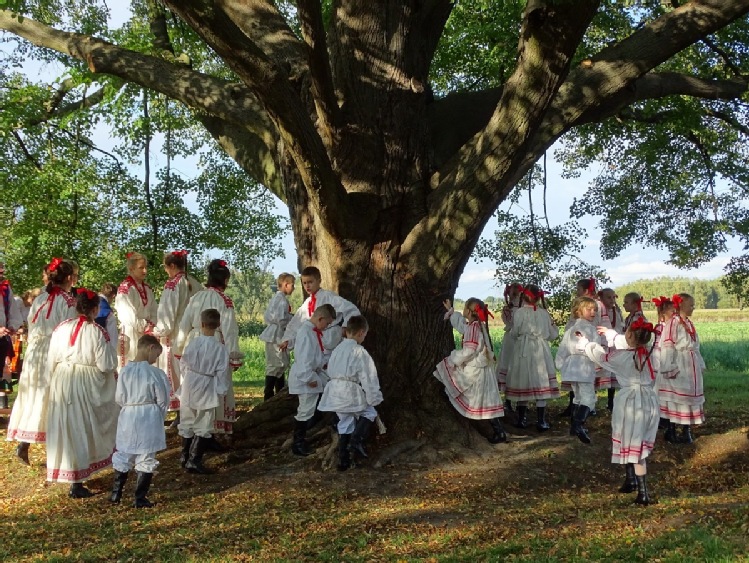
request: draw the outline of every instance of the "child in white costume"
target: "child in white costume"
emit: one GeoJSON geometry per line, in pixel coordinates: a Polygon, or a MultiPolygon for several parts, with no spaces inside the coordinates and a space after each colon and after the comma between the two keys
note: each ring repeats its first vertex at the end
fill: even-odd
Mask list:
{"type": "MultiPolygon", "coordinates": [[[[180,323],[191,297],[202,290],[202,285],[193,277],[186,273],[188,251],[184,250],[179,250],[165,254],[163,261],[165,271],[169,276],[159,300],[156,325],[153,330],[153,334],[159,338],[163,351],[158,360],[158,367],[165,372],[170,386],[170,398],[168,410],[179,412],[179,401],[175,394],[180,385],[179,361],[174,354],[173,345],[178,333],[180,323]]],[[[171,427],[176,428],[178,417],[171,427]]]]}
{"type": "Polygon", "coordinates": [[[127,265],[128,275],[119,286],[114,305],[120,325],[120,333],[118,355],[120,368],[124,367],[129,361],[133,360],[136,354],[136,343],[142,335],[151,332],[156,322],[157,312],[157,304],[150,286],[145,283],[148,266],[146,256],[136,252],[127,253],[126,267],[127,265]]]}
{"type": "Polygon", "coordinates": [[[341,342],[343,330],[347,325],[348,319],[352,316],[361,314],[357,307],[352,303],[329,290],[321,289],[321,274],[318,268],[311,266],[303,269],[301,273],[301,283],[308,297],[299,308],[289,322],[279,348],[282,350],[294,348],[296,333],[303,322],[311,317],[316,308],[323,304],[330,304],[337,313],[336,317],[330,325],[323,332],[323,341],[326,359],[330,357],[332,350],[341,342]]]}
{"type": "Polygon", "coordinates": [[[44,291],[33,301],[28,317],[28,341],[24,359],[23,376],[19,379],[17,396],[13,405],[7,431],[7,441],[16,440],[20,442],[16,450],[17,458],[25,464],[29,464],[28,452],[30,443],[45,443],[47,439],[47,412],[50,377],[51,371],[48,365],[50,341],[54,329],[62,322],[76,316],[75,299],[68,294],[76,280],[74,264],[70,261],[54,258],[48,266],[50,282],[44,291]]]}
{"type": "MultiPolygon", "coordinates": [[[[231,435],[233,431],[233,424],[236,417],[233,383],[230,375],[242,365],[244,356],[239,347],[238,327],[232,300],[224,292],[228,286],[231,273],[226,262],[217,258],[208,264],[206,290],[196,293],[190,300],[181,321],[177,338],[174,344],[174,354],[179,358],[190,341],[202,334],[202,326],[201,313],[207,309],[215,309],[220,313],[221,323],[219,329],[215,331],[214,338],[225,346],[229,356],[229,366],[226,373],[228,388],[216,408],[213,435],[231,435]]],[[[218,450],[222,446],[213,438],[207,447],[218,450]]]]}
{"type": "Polygon", "coordinates": [[[323,339],[324,330],[332,323],[336,316],[336,312],[330,304],[318,305],[309,320],[304,321],[296,334],[295,361],[292,365],[289,374],[289,394],[297,395],[299,402],[296,416],[292,447],[292,451],[295,455],[306,456],[311,453],[305,439],[307,429],[311,427],[315,421],[314,417],[318,400],[328,379],[324,371],[327,361],[323,339]]]}
{"type": "Polygon", "coordinates": [[[625,294],[623,301],[623,308],[628,314],[624,322],[624,333],[630,327],[632,323],[641,318],[643,321],[648,322],[642,310],[643,297],[638,293],[632,292],[625,294]]]}
{"type": "Polygon", "coordinates": [[[363,444],[377,416],[377,412],[374,407],[380,404],[383,400],[375,365],[371,357],[361,344],[366,337],[369,325],[363,316],[354,316],[349,319],[346,338],[336,348],[331,355],[328,365],[327,373],[330,380],[325,387],[318,407],[320,411],[329,411],[336,412],[338,419],[337,429],[339,436],[339,471],[346,471],[351,465],[351,452],[367,457],[363,444]]]}
{"type": "Polygon", "coordinates": [[[267,325],[258,338],[265,343],[265,361],[266,359],[264,398],[266,401],[271,398],[284,387],[285,381],[284,375],[290,364],[288,348],[281,349],[280,345],[283,340],[284,333],[292,317],[288,296],[293,293],[295,285],[295,277],[288,273],[281,273],[277,279],[277,291],[271,299],[264,314],[264,321],[267,325]]]}
{"type": "Polygon", "coordinates": [[[136,357],[119,372],[114,400],[121,408],[118,419],[116,439],[116,450],[112,457],[112,463],[114,470],[114,482],[110,502],[119,503],[130,470],[135,469],[137,473],[134,507],[139,508],[149,508],[154,505],[147,498],[153,475],[160,464],[155,457],[157,452],[166,449],[166,442],[164,424],[169,398],[169,388],[164,372],[160,369],[154,366],[162,352],[162,346],[154,335],[144,335],[137,341],[136,357]]]}
{"type": "Polygon", "coordinates": [[[596,366],[585,354],[584,343],[598,340],[598,335],[593,321],[596,316],[597,304],[595,300],[589,297],[582,296],[576,299],[572,307],[572,315],[575,321],[566,328],[555,359],[555,365],[560,370],[562,381],[571,384],[572,388],[574,404],[570,430],[570,434],[576,436],[584,443],[589,444],[591,440],[584,426],[585,421],[595,404],[596,398],[594,385],[596,374],[596,366]]]}
{"type": "MultiPolygon", "coordinates": [[[[671,299],[661,295],[659,298],[653,298],[652,301],[656,306],[658,319],[654,332],[653,354],[660,366],[661,350],[661,346],[660,342],[664,329],[675,313],[675,308],[671,299]]],[[[666,432],[664,438],[667,442],[677,443],[676,426],[670,422],[661,412],[659,428],[665,428],[666,432]]],[[[656,374],[655,389],[659,396],[659,401],[662,410],[666,405],[666,401],[661,399],[660,390],[663,385],[663,372],[659,369],[656,374]]]]}
{"type": "Polygon", "coordinates": [[[557,338],[559,331],[546,310],[538,305],[543,299],[543,292],[536,285],[529,285],[522,290],[523,305],[514,314],[511,334],[516,340],[508,371],[505,398],[517,402],[517,420],[515,426],[519,428],[527,428],[527,403],[535,400],[537,409],[537,430],[543,432],[550,428],[545,416],[546,400],[559,397],[559,388],[549,342],[557,338]]]}
{"type": "Polygon", "coordinates": [[[109,345],[107,333],[94,320],[98,312],[99,298],[95,292],[79,288],[76,309],[80,316],[63,322],[54,330],[50,343],[48,367],[51,373],[48,406],[47,429],[47,481],[71,483],[69,495],[73,498],[86,498],[93,494],[81,483],[95,473],[111,465],[116,436],[118,407],[114,404],[116,384],[114,373],[117,363],[114,349],[109,345]]]}
{"type": "Polygon", "coordinates": [[[212,472],[203,466],[202,459],[214,432],[216,409],[221,404],[231,384],[230,358],[226,348],[215,336],[221,325],[221,315],[217,309],[206,309],[201,312],[201,334],[191,339],[185,348],[180,361],[182,376],[182,384],[178,391],[180,402],[180,422],[178,426],[179,433],[182,438],[182,449],[181,464],[188,472],[205,474],[212,472]]]}
{"type": "Polygon", "coordinates": [[[462,347],[453,351],[437,365],[433,375],[444,385],[446,393],[453,407],[464,417],[475,420],[489,420],[494,434],[487,440],[493,444],[508,441],[500,419],[505,414],[495,373],[495,358],[487,324],[489,312],[485,304],[477,298],[470,298],[466,301],[463,314],[455,312],[449,299],[442,302],[446,310],[445,320],[449,319],[452,327],[462,335],[462,347]]]}
{"type": "MultiPolygon", "coordinates": [[[[600,316],[601,320],[599,326],[615,330],[618,334],[623,334],[625,321],[621,310],[616,302],[617,296],[613,289],[609,288],[604,288],[598,292],[598,301],[600,309],[600,316]]],[[[597,375],[595,386],[596,391],[604,389],[607,390],[607,410],[612,411],[614,398],[618,384],[614,374],[604,369],[600,369],[597,375]]],[[[602,346],[607,347],[607,343],[602,339],[598,341],[602,346]]]]}
{"type": "Polygon", "coordinates": [[[672,300],[677,312],[665,325],[660,338],[660,362],[662,378],[659,393],[661,416],[670,420],[668,441],[691,444],[693,440],[691,432],[691,425],[699,425],[705,421],[704,406],[703,375],[705,364],[700,352],[700,341],[690,317],[695,308],[693,296],[685,293],[672,296],[672,300]],[[682,424],[682,434],[676,440],[675,431],[675,424],[682,424]]]}
{"type": "MultiPolygon", "coordinates": [[[[499,385],[500,391],[504,392],[506,387],[506,377],[515,342],[511,334],[514,312],[522,305],[521,292],[523,288],[519,282],[506,285],[504,293],[505,305],[502,310],[501,318],[504,324],[504,334],[497,366],[497,378],[499,385]]],[[[505,400],[504,407],[505,411],[512,412],[512,404],[510,400],[505,400]]]]}
{"type": "Polygon", "coordinates": [[[619,491],[623,493],[638,492],[635,503],[645,505],[651,504],[646,482],[646,459],[653,450],[657,432],[659,407],[657,395],[654,389],[655,374],[658,369],[657,359],[651,357],[651,352],[647,346],[654,331],[653,325],[640,318],[630,324],[625,336],[628,350],[614,350],[614,341],[618,333],[611,329],[604,331],[611,352],[596,342],[587,342],[587,337],[583,336],[578,341],[585,346],[586,355],[600,366],[615,373],[621,389],[616,395],[612,415],[612,463],[626,464],[626,479],[619,491]]]}

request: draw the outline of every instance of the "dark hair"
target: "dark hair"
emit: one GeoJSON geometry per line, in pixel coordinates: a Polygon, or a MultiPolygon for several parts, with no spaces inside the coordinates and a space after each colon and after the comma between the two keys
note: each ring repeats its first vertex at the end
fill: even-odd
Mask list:
{"type": "Polygon", "coordinates": [[[220,327],[221,317],[220,313],[217,309],[211,308],[202,311],[200,317],[202,325],[209,329],[217,329],[220,327]]]}
{"type": "Polygon", "coordinates": [[[208,278],[206,284],[207,287],[214,287],[222,290],[226,288],[231,274],[226,262],[220,259],[214,259],[208,264],[207,271],[208,278]]]}
{"type": "Polygon", "coordinates": [[[365,331],[369,329],[368,322],[364,316],[360,315],[355,315],[350,317],[347,323],[347,333],[352,335],[361,331],[365,331]]]}
{"type": "Polygon", "coordinates": [[[187,266],[187,254],[182,252],[171,252],[165,254],[164,257],[163,262],[165,266],[172,265],[176,266],[179,270],[185,270],[187,266]]]}
{"type": "Polygon", "coordinates": [[[321,275],[320,270],[316,267],[312,266],[308,266],[303,269],[301,273],[302,276],[307,276],[316,278],[319,282],[321,279],[321,275]]]}
{"type": "MultiPolygon", "coordinates": [[[[652,332],[652,325],[648,328],[628,328],[626,334],[630,334],[636,349],[645,348],[650,341],[652,332]]],[[[647,354],[643,359],[637,352],[633,354],[633,361],[638,371],[642,371],[647,364],[653,351],[655,343],[648,350],[647,354]]]]}
{"type": "Polygon", "coordinates": [[[576,283],[577,287],[583,290],[589,292],[592,296],[595,292],[595,278],[588,278],[586,279],[581,279],[576,283]]]}
{"type": "Polygon", "coordinates": [[[104,295],[109,299],[115,296],[117,292],[117,288],[113,283],[106,282],[101,285],[99,292],[104,295]]]}
{"type": "Polygon", "coordinates": [[[151,334],[144,334],[138,339],[137,344],[137,350],[142,350],[147,348],[151,346],[156,346],[163,349],[162,345],[157,337],[151,334]]]}
{"type": "Polygon", "coordinates": [[[489,331],[488,324],[489,309],[485,303],[479,298],[472,297],[466,300],[465,305],[476,317],[479,323],[483,325],[482,331],[489,340],[488,345],[493,357],[494,353],[493,345],[489,331]]]}
{"type": "Polygon", "coordinates": [[[45,290],[49,293],[53,286],[60,286],[64,284],[66,279],[75,273],[76,266],[71,260],[63,260],[58,263],[54,271],[49,271],[48,276],[49,282],[45,290]]]}
{"type": "Polygon", "coordinates": [[[79,288],[76,297],[76,311],[80,314],[90,318],[92,312],[100,305],[100,298],[98,294],[92,291],[83,288],[79,288]]]}
{"type": "Polygon", "coordinates": [[[337,314],[333,306],[329,304],[322,304],[316,308],[313,314],[314,318],[329,318],[335,321],[337,314]]]}

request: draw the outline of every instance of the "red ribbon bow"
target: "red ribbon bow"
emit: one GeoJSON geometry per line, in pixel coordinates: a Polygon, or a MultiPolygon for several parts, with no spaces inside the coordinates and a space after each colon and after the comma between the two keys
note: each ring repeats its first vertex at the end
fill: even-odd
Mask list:
{"type": "Polygon", "coordinates": [[[222,260],[217,260],[218,265],[221,267],[227,267],[227,265],[226,261],[222,260]]]}
{"type": "Polygon", "coordinates": [[[683,300],[681,296],[677,294],[675,294],[671,299],[674,305],[678,308],[681,304],[683,300]]]}
{"type": "Polygon", "coordinates": [[[90,300],[92,300],[97,297],[96,293],[88,289],[84,288],[79,288],[75,291],[77,295],[84,295],[90,300]]]}
{"type": "Polygon", "coordinates": [[[594,277],[590,277],[589,280],[589,285],[588,289],[592,295],[596,293],[596,281],[594,277]]]}
{"type": "Polygon", "coordinates": [[[642,296],[638,299],[634,301],[637,303],[637,309],[638,311],[642,311],[642,304],[644,299],[642,296]]]}
{"type": "Polygon", "coordinates": [[[184,250],[176,250],[170,253],[174,256],[179,257],[188,257],[186,256],[190,253],[188,251],[183,249],[184,250]]]}
{"type": "Polygon", "coordinates": [[[58,266],[63,262],[63,259],[59,258],[53,258],[48,267],[49,272],[53,272],[57,270],[58,266]]]}
{"type": "Polygon", "coordinates": [[[650,333],[654,332],[654,327],[652,323],[645,321],[644,317],[638,317],[629,327],[634,330],[638,330],[643,329],[650,333]]]}
{"type": "Polygon", "coordinates": [[[475,311],[480,322],[487,322],[488,317],[494,318],[493,314],[489,311],[487,306],[485,304],[483,307],[479,305],[475,311]]]}
{"type": "Polygon", "coordinates": [[[126,258],[129,259],[133,256],[134,252],[130,252],[126,253],[126,258]]]}

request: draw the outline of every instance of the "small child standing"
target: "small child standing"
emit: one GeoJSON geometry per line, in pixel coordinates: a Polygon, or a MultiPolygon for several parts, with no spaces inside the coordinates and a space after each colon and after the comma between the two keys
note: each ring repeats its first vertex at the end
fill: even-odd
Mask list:
{"type": "Polygon", "coordinates": [[[116,440],[116,450],[112,457],[112,463],[114,470],[114,481],[110,501],[115,504],[119,503],[130,471],[134,468],[137,473],[134,507],[139,508],[149,508],[155,505],[146,498],[155,472],[159,465],[155,457],[157,452],[167,448],[163,421],[166,415],[170,393],[165,372],[154,366],[162,352],[162,347],[157,337],[150,335],[143,335],[137,342],[136,357],[119,372],[115,397],[115,401],[121,408],[118,420],[116,440]]]}
{"type": "Polygon", "coordinates": [[[295,358],[289,373],[289,394],[297,395],[299,400],[293,438],[292,453],[301,456],[308,456],[311,452],[305,439],[308,426],[312,423],[319,397],[323,392],[327,379],[324,369],[327,363],[323,341],[323,332],[333,321],[336,317],[336,310],[329,304],[318,305],[309,319],[302,323],[296,335],[295,358]]]}
{"type": "MultiPolygon", "coordinates": [[[[624,319],[621,310],[616,302],[617,296],[613,289],[609,288],[604,288],[598,292],[601,322],[599,326],[614,330],[620,334],[624,334],[624,319]]],[[[607,410],[613,411],[613,403],[616,390],[619,386],[616,378],[614,374],[602,368],[597,375],[595,383],[595,390],[598,391],[603,389],[607,390],[607,410]]],[[[607,345],[604,339],[599,343],[606,347],[607,345]]]]}
{"type": "Polygon", "coordinates": [[[590,341],[598,341],[597,327],[593,324],[597,311],[597,302],[590,297],[582,296],[576,299],[572,307],[572,315],[575,320],[566,329],[559,346],[554,365],[560,370],[563,382],[571,383],[574,403],[573,412],[571,420],[570,435],[576,435],[584,444],[590,444],[591,441],[584,424],[596,401],[595,387],[596,365],[585,355],[584,344],[590,341]]]}
{"type": "MultiPolygon", "coordinates": [[[[501,317],[504,324],[504,336],[502,342],[497,368],[497,378],[501,392],[505,392],[507,373],[514,346],[514,339],[511,334],[514,313],[522,304],[521,295],[522,285],[518,282],[506,285],[504,293],[505,305],[502,310],[501,317]]],[[[506,412],[513,412],[511,401],[505,399],[504,408],[506,412]]]]}
{"type": "Polygon", "coordinates": [[[293,292],[295,287],[295,277],[288,273],[281,273],[277,279],[277,291],[271,299],[264,315],[264,321],[267,325],[258,338],[265,343],[265,357],[266,361],[264,399],[266,401],[271,398],[285,386],[284,375],[290,363],[288,350],[280,348],[286,328],[292,318],[291,309],[288,298],[293,292]]]}
{"type": "Polygon", "coordinates": [[[361,344],[368,334],[368,324],[364,316],[354,316],[349,319],[345,338],[333,352],[328,363],[328,375],[331,381],[326,385],[319,404],[319,411],[334,411],[338,417],[337,429],[339,436],[339,460],[338,471],[344,471],[351,467],[351,451],[367,458],[363,444],[377,416],[377,412],[374,407],[383,401],[374,361],[361,344]]]}
{"type": "Polygon", "coordinates": [[[181,385],[177,393],[180,401],[180,421],[178,425],[178,432],[182,439],[181,465],[190,473],[208,474],[213,472],[202,465],[202,458],[213,435],[216,413],[216,408],[220,405],[230,386],[231,375],[229,354],[225,346],[214,336],[221,325],[221,315],[217,309],[205,309],[200,313],[201,325],[201,334],[190,341],[185,348],[180,360],[181,385]]]}

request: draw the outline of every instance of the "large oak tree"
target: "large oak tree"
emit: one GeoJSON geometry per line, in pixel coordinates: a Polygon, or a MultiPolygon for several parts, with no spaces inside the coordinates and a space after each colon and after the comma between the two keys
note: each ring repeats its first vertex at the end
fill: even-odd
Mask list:
{"type": "Polygon", "coordinates": [[[424,430],[439,436],[449,408],[432,373],[434,364],[452,347],[452,336],[442,319],[442,301],[451,295],[488,219],[544,152],[563,135],[578,128],[630,119],[641,122],[667,118],[643,111],[651,102],[679,98],[705,101],[740,100],[747,90],[747,79],[731,65],[732,54],[710,39],[714,33],[745,23],[749,0],[621,3],[586,0],[473,1],[460,4],[449,0],[299,0],[292,5],[268,0],[148,0],[151,41],[143,45],[117,44],[0,10],[0,27],[37,45],[85,62],[90,73],[117,77],[182,102],[249,177],[268,188],[289,207],[299,266],[316,265],[322,271],[324,284],[357,304],[372,324],[367,344],[376,361],[386,399],[386,418],[397,436],[410,437],[424,430]],[[449,16],[460,6],[464,17],[480,14],[487,40],[466,62],[485,57],[501,42],[516,44],[513,55],[484,66],[490,77],[471,89],[458,70],[448,77],[434,59],[446,60],[461,44],[449,16]],[[213,50],[198,70],[174,43],[176,28],[186,30],[213,50]],[[666,63],[700,42],[726,64],[667,67],[666,63]]]}

